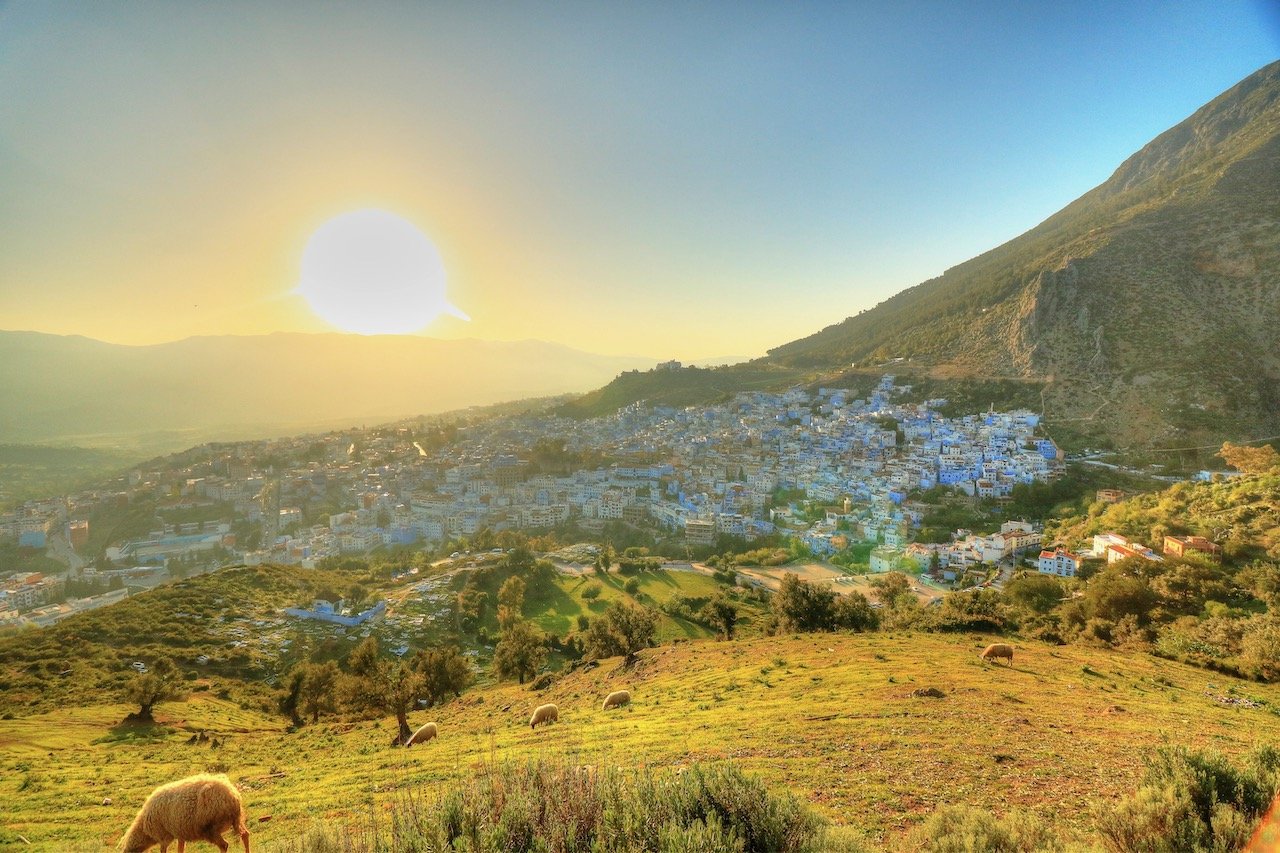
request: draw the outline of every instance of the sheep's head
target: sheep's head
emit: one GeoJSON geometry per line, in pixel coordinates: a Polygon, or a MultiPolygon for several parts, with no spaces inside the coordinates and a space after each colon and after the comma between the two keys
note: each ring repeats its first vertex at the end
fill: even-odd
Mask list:
{"type": "Polygon", "coordinates": [[[159,843],[139,827],[135,825],[130,827],[118,847],[124,853],[142,853],[154,845],[159,843]]]}

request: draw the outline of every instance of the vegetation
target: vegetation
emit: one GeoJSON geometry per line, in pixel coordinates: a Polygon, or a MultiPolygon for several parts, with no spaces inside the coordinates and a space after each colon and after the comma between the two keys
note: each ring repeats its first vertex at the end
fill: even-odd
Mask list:
{"type": "Polygon", "coordinates": [[[158,658],[148,671],[140,673],[130,680],[125,691],[126,700],[138,706],[139,710],[129,715],[128,722],[154,723],[153,708],[158,703],[180,698],[179,676],[177,668],[169,658],[158,658]]]}
{"type": "Polygon", "coordinates": [[[654,644],[658,613],[651,608],[643,608],[626,604],[613,604],[602,617],[591,622],[584,639],[586,655],[590,658],[603,658],[622,655],[627,663],[633,662],[639,651],[654,644]]]}
{"type": "Polygon", "coordinates": [[[653,850],[717,853],[798,853],[832,849],[826,842],[824,821],[791,794],[771,792],[756,779],[727,764],[692,765],[683,773],[586,767],[561,759],[538,759],[519,763],[511,761],[484,765],[476,775],[440,790],[406,795],[394,804],[388,823],[366,830],[350,827],[333,837],[304,841],[294,848],[299,853],[320,853],[334,849],[461,850],[489,853],[516,850],[552,850],[564,853],[636,853],[653,850]]]}
{"type": "Polygon", "coordinates": [[[642,400],[649,404],[679,407],[725,400],[742,391],[784,389],[803,377],[805,372],[789,367],[752,362],[731,366],[705,369],[693,367],[676,370],[656,369],[644,372],[636,371],[624,372],[604,387],[568,402],[556,411],[563,416],[578,418],[596,417],[613,413],[618,409],[642,400]]]}
{"type": "Polygon", "coordinates": [[[1280,473],[1265,473],[1212,483],[1180,482],[1160,492],[1140,495],[1112,504],[1093,502],[1083,514],[1052,521],[1046,525],[1045,538],[1050,542],[1078,543],[1097,533],[1112,531],[1161,547],[1165,535],[1197,534],[1221,543],[1227,558],[1238,562],[1258,558],[1280,559],[1280,473]]]}
{"type": "Polygon", "coordinates": [[[1237,764],[1252,746],[1280,739],[1280,688],[1123,650],[1083,644],[1061,646],[1020,639],[1013,668],[986,664],[977,657],[991,635],[879,631],[671,644],[640,652],[635,665],[621,672],[614,661],[567,671],[537,694],[513,681],[481,685],[427,712],[410,712],[410,727],[434,719],[441,738],[408,753],[386,747],[399,728],[395,717],[325,719],[290,732],[284,718],[199,690],[153,710],[159,727],[144,736],[112,728],[131,708],[106,696],[0,721],[1,847],[29,838],[35,850],[76,851],[111,847],[157,780],[224,766],[244,791],[254,824],[254,844],[270,850],[288,841],[366,827],[389,816],[391,806],[426,786],[442,792],[475,779],[484,762],[524,764],[534,757],[598,769],[647,767],[661,778],[678,767],[730,759],[746,775],[764,778],[775,793],[790,792],[870,849],[891,849],[939,806],[958,803],[1003,816],[1022,811],[1065,843],[1097,844],[1096,813],[1136,791],[1143,773],[1136,757],[1171,741],[1194,749],[1217,748],[1237,764]],[[527,721],[534,706],[549,701],[560,706],[560,724],[531,732],[527,721]],[[602,697],[622,686],[632,691],[632,703],[621,711],[599,713],[602,697]],[[218,748],[187,742],[202,731],[221,741],[218,748]],[[932,686],[943,698],[916,698],[912,693],[932,686]]]}
{"type": "Polygon", "coordinates": [[[1134,851],[1204,853],[1245,849],[1258,823],[1280,790],[1280,752],[1270,745],[1253,750],[1239,766],[1217,751],[1192,751],[1181,745],[1160,748],[1149,761],[1141,787],[1113,809],[1103,813],[1098,828],[1108,851],[1134,851]]]}

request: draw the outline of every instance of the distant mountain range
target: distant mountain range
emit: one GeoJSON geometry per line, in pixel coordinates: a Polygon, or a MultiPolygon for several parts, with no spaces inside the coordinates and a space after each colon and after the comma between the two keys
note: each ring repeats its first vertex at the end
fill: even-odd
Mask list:
{"type": "Polygon", "coordinates": [[[1058,422],[1127,446],[1172,445],[1202,439],[1280,434],[1280,61],[1253,74],[1135,153],[1106,181],[1027,233],[836,325],[769,351],[768,359],[788,366],[826,368],[903,358],[950,375],[1002,375],[1044,380],[1046,409],[1058,422]]]}
{"type": "Polygon", "coordinates": [[[218,438],[252,438],[294,427],[383,420],[504,401],[581,391],[597,386],[623,371],[653,367],[655,359],[595,355],[542,341],[497,342],[473,340],[441,340],[409,336],[362,336],[331,334],[199,337],[153,346],[121,346],[81,337],[0,330],[0,442],[71,442],[99,444],[112,436],[173,435],[172,447],[218,438]]]}

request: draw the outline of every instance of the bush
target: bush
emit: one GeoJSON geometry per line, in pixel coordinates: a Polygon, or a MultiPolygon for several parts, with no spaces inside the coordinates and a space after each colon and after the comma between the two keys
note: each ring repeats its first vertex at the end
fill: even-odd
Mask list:
{"type": "Polygon", "coordinates": [[[640,587],[638,580],[634,578],[629,578],[625,583],[623,588],[625,592],[631,595],[639,593],[640,587]]]}
{"type": "Polygon", "coordinates": [[[593,582],[585,586],[581,594],[583,599],[590,601],[599,597],[602,591],[602,585],[598,582],[593,582]]]}
{"type": "Polygon", "coordinates": [[[1056,849],[1054,839],[1045,827],[1029,815],[1013,813],[1001,819],[983,810],[963,805],[943,806],[932,813],[923,824],[910,834],[908,842],[909,849],[929,853],[1029,853],[1056,849]]]}
{"type": "Polygon", "coordinates": [[[1099,816],[1098,829],[1108,850],[1143,853],[1241,850],[1280,787],[1280,752],[1268,746],[1256,750],[1246,758],[1243,767],[1236,767],[1221,754],[1213,751],[1195,752],[1180,746],[1163,748],[1149,761],[1143,784],[1134,795],[1099,816]]]}
{"type": "MultiPolygon", "coordinates": [[[[692,765],[683,775],[580,767],[563,760],[536,760],[524,764],[508,763],[487,766],[470,779],[454,783],[438,793],[404,797],[392,808],[391,825],[359,830],[362,843],[373,849],[422,850],[461,849],[482,853],[513,850],[602,851],[668,850],[677,851],[775,851],[782,853],[825,850],[822,820],[806,805],[789,793],[774,793],[732,765],[692,765]]],[[[302,845],[298,849],[307,853],[334,848],[302,845]]]]}

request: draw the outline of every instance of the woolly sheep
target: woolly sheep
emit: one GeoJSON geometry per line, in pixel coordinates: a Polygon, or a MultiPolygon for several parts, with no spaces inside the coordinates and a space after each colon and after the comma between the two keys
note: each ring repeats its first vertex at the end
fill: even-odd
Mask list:
{"type": "Polygon", "coordinates": [[[632,695],[626,690],[610,692],[603,702],[602,711],[606,711],[615,707],[620,707],[629,704],[632,695]]]}
{"type": "Polygon", "coordinates": [[[186,841],[208,841],[225,853],[229,846],[221,833],[232,827],[239,834],[245,853],[249,853],[250,848],[246,817],[240,793],[225,775],[200,774],[160,786],[150,794],[119,844],[125,853],[141,853],[158,844],[162,853],[166,852],[171,841],[178,840],[178,853],[184,853],[186,841]]]}
{"type": "Polygon", "coordinates": [[[983,660],[991,660],[999,658],[1007,658],[1009,666],[1012,666],[1014,654],[1014,650],[1011,645],[1000,643],[996,643],[986,647],[980,655],[983,660]]]}
{"type": "Polygon", "coordinates": [[[424,743],[438,736],[438,728],[436,722],[429,722],[418,728],[408,740],[403,744],[406,748],[416,744],[424,743]]]}
{"type": "Polygon", "coordinates": [[[531,729],[536,727],[539,724],[546,724],[552,722],[558,721],[558,706],[552,703],[548,703],[540,706],[534,712],[530,722],[531,729]]]}

